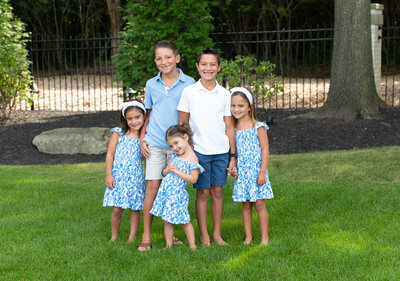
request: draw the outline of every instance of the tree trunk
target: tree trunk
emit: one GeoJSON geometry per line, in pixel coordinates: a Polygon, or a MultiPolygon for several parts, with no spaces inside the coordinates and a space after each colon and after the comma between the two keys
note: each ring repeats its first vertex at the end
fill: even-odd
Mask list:
{"type": "Polygon", "coordinates": [[[334,44],[331,71],[331,82],[327,100],[325,105],[313,114],[317,117],[326,117],[337,118],[345,120],[352,120],[359,116],[366,117],[370,117],[376,114],[383,105],[383,101],[379,97],[376,91],[374,79],[372,56],[371,37],[371,29],[370,0],[335,0],[335,7],[334,38],[334,44]]]}
{"type": "Polygon", "coordinates": [[[106,0],[110,18],[111,26],[111,35],[113,39],[112,42],[112,55],[114,55],[117,53],[117,49],[119,45],[119,37],[119,33],[121,26],[120,4],[120,0],[106,0]]]}

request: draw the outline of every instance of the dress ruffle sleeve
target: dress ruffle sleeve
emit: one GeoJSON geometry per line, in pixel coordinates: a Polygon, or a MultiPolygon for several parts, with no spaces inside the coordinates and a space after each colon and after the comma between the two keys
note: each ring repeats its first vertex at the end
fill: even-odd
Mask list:
{"type": "Polygon", "coordinates": [[[267,132],[269,129],[269,128],[266,123],[262,122],[257,122],[254,128],[258,133],[258,128],[263,127],[264,127],[267,132]]]}
{"type": "Polygon", "coordinates": [[[204,172],[204,168],[198,163],[194,162],[191,162],[190,165],[190,170],[197,169],[199,169],[199,173],[203,173],[204,172]]]}
{"type": "Polygon", "coordinates": [[[117,127],[113,128],[111,130],[112,133],[115,132],[119,134],[121,136],[124,134],[121,128],[117,127]]]}

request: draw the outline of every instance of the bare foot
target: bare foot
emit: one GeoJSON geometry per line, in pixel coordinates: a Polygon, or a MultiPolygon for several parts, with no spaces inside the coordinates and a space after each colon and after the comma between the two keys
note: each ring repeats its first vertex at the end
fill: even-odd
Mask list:
{"type": "Polygon", "coordinates": [[[244,245],[248,245],[251,244],[252,240],[253,239],[245,239],[243,242],[244,245]]]}
{"type": "Polygon", "coordinates": [[[209,237],[205,238],[201,238],[200,236],[200,244],[203,246],[209,247],[210,245],[210,239],[209,237]]]}
{"type": "Polygon", "coordinates": [[[190,246],[190,250],[194,251],[197,250],[197,246],[195,244],[194,246],[190,246]]]}
{"type": "Polygon", "coordinates": [[[131,238],[129,237],[127,242],[129,243],[133,243],[135,239],[135,237],[131,238]]]}
{"type": "Polygon", "coordinates": [[[118,237],[111,237],[109,241],[111,244],[111,242],[115,242],[116,241],[118,237]]]}
{"type": "Polygon", "coordinates": [[[269,243],[269,239],[267,239],[262,241],[261,241],[260,245],[263,246],[270,244],[269,243]]]}
{"type": "Polygon", "coordinates": [[[179,238],[175,237],[173,237],[173,246],[175,246],[183,244],[183,243],[179,238]]]}
{"type": "Polygon", "coordinates": [[[227,243],[221,238],[223,237],[217,237],[219,238],[215,238],[213,239],[214,243],[216,243],[218,245],[227,245],[227,243]]]}
{"type": "Polygon", "coordinates": [[[165,251],[163,250],[168,250],[172,248],[173,247],[173,243],[172,245],[167,245],[161,250],[165,251]]]}

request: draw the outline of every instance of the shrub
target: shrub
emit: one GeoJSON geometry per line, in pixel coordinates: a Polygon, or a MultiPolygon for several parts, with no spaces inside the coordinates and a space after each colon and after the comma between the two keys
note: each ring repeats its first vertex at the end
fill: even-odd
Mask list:
{"type": "Polygon", "coordinates": [[[0,121],[8,118],[17,101],[21,99],[25,99],[29,100],[29,90],[31,82],[31,78],[29,68],[28,52],[26,48],[27,37],[27,33],[24,32],[24,24],[13,16],[11,5],[8,2],[8,0],[0,0],[0,121]]]}
{"type": "Polygon", "coordinates": [[[228,88],[239,86],[248,87],[252,92],[256,99],[259,95],[263,101],[266,98],[271,98],[278,93],[283,91],[283,84],[279,77],[274,74],[273,75],[276,65],[268,61],[259,61],[253,56],[236,56],[234,60],[221,60],[222,67],[218,77],[219,82],[222,83],[224,79],[227,83],[228,88]]]}
{"type": "Polygon", "coordinates": [[[196,58],[199,51],[208,46],[212,47],[213,43],[209,35],[213,27],[211,23],[212,19],[209,13],[209,1],[199,0],[187,0],[165,1],[156,0],[140,1],[129,1],[125,9],[125,14],[126,28],[121,34],[122,39],[119,49],[120,53],[115,56],[115,62],[118,68],[118,74],[123,83],[124,88],[133,88],[138,94],[143,92],[146,81],[157,74],[158,72],[154,62],[154,45],[159,41],[164,40],[168,40],[172,41],[176,44],[181,56],[181,61],[178,66],[186,74],[197,78],[198,74],[195,65],[196,58]]]}

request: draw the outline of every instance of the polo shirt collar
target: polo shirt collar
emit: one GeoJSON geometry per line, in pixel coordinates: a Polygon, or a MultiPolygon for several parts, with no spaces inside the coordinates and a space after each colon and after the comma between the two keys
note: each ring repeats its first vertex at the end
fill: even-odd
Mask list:
{"type": "MultiPolygon", "coordinates": [[[[177,69],[178,73],[179,71],[179,75],[177,81],[179,80],[180,81],[185,82],[185,76],[182,70],[178,68],[177,69]]],[[[163,82],[161,78],[161,71],[157,74],[156,79],[158,81],[163,82]]]]}
{"type": "Polygon", "coordinates": [[[201,82],[201,78],[198,82],[199,82],[199,89],[208,93],[213,94],[218,92],[218,90],[219,84],[217,80],[216,82],[216,86],[211,90],[206,89],[202,84],[201,82]]]}

